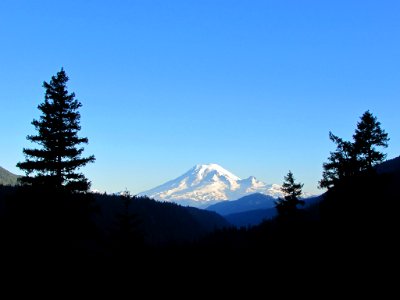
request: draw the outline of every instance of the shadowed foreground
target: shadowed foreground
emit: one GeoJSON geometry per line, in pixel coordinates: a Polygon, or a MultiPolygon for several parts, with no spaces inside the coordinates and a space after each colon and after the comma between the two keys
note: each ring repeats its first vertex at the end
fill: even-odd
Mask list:
{"type": "Polygon", "coordinates": [[[73,266],[92,271],[98,269],[140,269],[144,276],[148,273],[166,274],[170,269],[193,273],[202,270],[216,274],[226,274],[240,270],[256,270],[262,267],[275,272],[298,271],[300,267],[317,272],[327,272],[331,270],[344,270],[357,272],[391,266],[396,253],[397,230],[399,221],[397,214],[397,205],[400,199],[397,189],[392,188],[398,183],[398,170],[389,173],[362,175],[343,182],[325,194],[322,201],[290,217],[283,216],[251,228],[233,228],[217,214],[166,203],[161,203],[145,198],[133,198],[127,207],[122,196],[45,192],[30,189],[1,187],[1,231],[2,241],[1,256],[11,265],[39,264],[60,268],[73,266]]]}

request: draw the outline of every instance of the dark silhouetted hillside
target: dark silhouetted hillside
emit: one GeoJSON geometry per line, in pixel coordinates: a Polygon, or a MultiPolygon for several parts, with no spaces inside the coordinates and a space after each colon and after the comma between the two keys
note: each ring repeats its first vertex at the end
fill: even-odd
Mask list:
{"type": "MultiPolygon", "coordinates": [[[[230,226],[226,220],[216,213],[190,207],[185,207],[172,203],[166,203],[153,200],[146,197],[133,197],[130,207],[130,212],[136,216],[139,227],[147,244],[158,245],[169,243],[180,243],[194,241],[216,229],[230,226]]],[[[100,209],[100,214],[95,216],[95,223],[107,234],[112,231],[115,221],[115,217],[123,208],[121,197],[112,195],[104,195],[97,194],[94,198],[100,209]]]]}
{"type": "Polygon", "coordinates": [[[389,160],[388,160],[381,164],[376,167],[378,174],[385,176],[388,182],[388,187],[386,191],[385,190],[382,196],[388,195],[386,196],[391,197],[391,195],[399,195],[399,190],[398,186],[400,182],[400,155],[399,157],[389,160]]]}
{"type": "Polygon", "coordinates": [[[386,161],[376,166],[378,173],[400,173],[400,156],[386,161]]]}
{"type": "Polygon", "coordinates": [[[257,225],[264,221],[264,220],[268,220],[271,219],[277,215],[277,210],[274,208],[270,208],[266,209],[260,209],[252,210],[238,213],[230,214],[223,217],[231,224],[238,227],[247,226],[252,226],[257,225]]]}

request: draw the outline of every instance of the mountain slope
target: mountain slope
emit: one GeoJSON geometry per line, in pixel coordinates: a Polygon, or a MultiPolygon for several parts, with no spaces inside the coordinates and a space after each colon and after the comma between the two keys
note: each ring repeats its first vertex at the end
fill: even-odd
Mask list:
{"type": "Polygon", "coordinates": [[[0,168],[0,185],[17,185],[19,176],[12,173],[5,169],[1,167],[0,168]]]}
{"type": "Polygon", "coordinates": [[[379,174],[391,174],[397,177],[399,177],[400,175],[400,156],[386,161],[376,166],[376,169],[379,174]]]}
{"type": "Polygon", "coordinates": [[[139,194],[158,200],[178,203],[184,205],[190,205],[198,207],[203,207],[221,201],[238,199],[246,195],[256,193],[260,193],[276,197],[281,195],[280,186],[275,184],[271,185],[267,185],[253,177],[242,179],[216,164],[205,164],[203,165],[197,165],[181,176],[173,180],[167,182],[157,187],[139,194]]]}
{"type": "Polygon", "coordinates": [[[377,173],[381,175],[381,176],[385,176],[388,183],[387,189],[386,191],[382,191],[382,195],[389,195],[387,196],[394,195],[399,195],[398,183],[400,182],[400,155],[399,157],[392,159],[386,161],[376,166],[377,173]]]}
{"type": "Polygon", "coordinates": [[[243,212],[235,213],[224,216],[225,219],[231,224],[237,227],[241,227],[252,226],[260,224],[262,221],[274,218],[276,215],[277,217],[277,212],[275,208],[268,208],[266,209],[257,209],[243,212]]]}
{"type": "Polygon", "coordinates": [[[258,209],[266,209],[273,208],[275,204],[274,203],[275,198],[271,196],[266,195],[259,193],[255,193],[241,198],[237,200],[233,201],[226,201],[214,204],[207,207],[206,209],[210,211],[214,211],[218,213],[223,216],[231,214],[238,213],[258,209]]]}
{"type": "MultiPolygon", "coordinates": [[[[222,217],[216,213],[191,207],[185,207],[172,203],[163,203],[144,197],[137,197],[132,200],[129,211],[136,216],[138,223],[138,228],[145,238],[146,243],[156,245],[161,245],[166,243],[175,242],[193,241],[216,229],[230,226],[230,224],[222,217]]],[[[115,195],[93,194],[97,205],[101,213],[96,215],[94,220],[98,227],[104,232],[111,232],[115,228],[116,216],[124,210],[124,204],[120,196],[115,195]]]]}

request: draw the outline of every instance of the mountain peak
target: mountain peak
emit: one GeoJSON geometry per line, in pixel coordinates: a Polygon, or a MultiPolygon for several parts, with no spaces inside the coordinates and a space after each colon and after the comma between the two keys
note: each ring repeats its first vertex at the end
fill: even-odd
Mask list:
{"type": "Polygon", "coordinates": [[[253,176],[243,180],[214,162],[208,164],[199,164],[195,166],[181,176],[173,180],[167,182],[157,187],[142,193],[139,195],[146,195],[157,200],[173,202],[185,205],[198,206],[196,207],[206,206],[217,202],[229,200],[235,200],[252,193],[259,192],[267,195],[276,196],[281,196],[280,191],[272,190],[272,185],[268,185],[258,180],[253,176]]]}
{"type": "Polygon", "coordinates": [[[197,174],[202,177],[205,176],[210,173],[215,174],[218,176],[223,176],[229,178],[233,180],[240,180],[240,178],[232,173],[228,171],[219,165],[214,163],[210,163],[208,164],[198,164],[192,168],[192,172],[197,174]]]}

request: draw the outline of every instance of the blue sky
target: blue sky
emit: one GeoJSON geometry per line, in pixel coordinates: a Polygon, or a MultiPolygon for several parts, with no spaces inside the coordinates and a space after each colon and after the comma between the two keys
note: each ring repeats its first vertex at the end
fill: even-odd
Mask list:
{"type": "Polygon", "coordinates": [[[387,152],[390,159],[400,154],[399,112],[400,108],[400,1],[224,1],[220,0],[202,1],[122,1],[21,1],[1,0],[0,5],[0,108],[0,165],[16,173],[21,173],[14,165],[23,159],[22,148],[28,146],[25,136],[34,132],[30,122],[40,114],[36,107],[45,98],[42,84],[64,67],[70,78],[69,87],[81,102],[82,128],[81,135],[89,138],[86,154],[95,154],[97,162],[82,169],[96,189],[112,192],[128,188],[133,194],[146,190],[178,176],[197,163],[217,163],[240,177],[254,176],[268,183],[281,183],[289,168],[308,192],[318,192],[317,183],[321,176],[323,163],[335,147],[328,139],[329,130],[346,139],[350,139],[361,114],[368,109],[376,116],[391,139],[387,152]]]}

